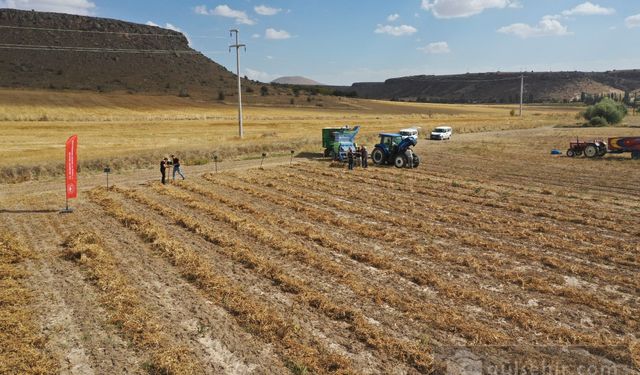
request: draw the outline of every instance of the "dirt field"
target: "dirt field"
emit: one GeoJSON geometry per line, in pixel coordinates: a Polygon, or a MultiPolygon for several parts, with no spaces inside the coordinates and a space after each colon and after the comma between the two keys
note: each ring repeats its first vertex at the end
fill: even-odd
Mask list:
{"type": "Polygon", "coordinates": [[[415,171],[376,167],[350,172],[323,161],[311,160],[259,169],[246,164],[228,164],[222,173],[188,174],[188,180],[165,186],[134,174],[122,175],[112,190],[93,187],[103,180],[81,180],[82,191],[73,214],[60,215],[60,180],[3,186],[0,215],[3,225],[1,272],[21,272],[11,305],[19,312],[2,321],[5,329],[27,322],[21,334],[3,336],[11,350],[0,354],[0,363],[15,363],[16,358],[43,372],[80,373],[327,373],[461,373],[481,367],[488,373],[498,373],[637,374],[640,366],[640,241],[640,177],[637,160],[608,157],[601,161],[549,156],[549,149],[563,147],[572,136],[633,135],[634,129],[537,129],[459,135],[449,142],[421,141],[417,149],[424,163],[415,171]]]}

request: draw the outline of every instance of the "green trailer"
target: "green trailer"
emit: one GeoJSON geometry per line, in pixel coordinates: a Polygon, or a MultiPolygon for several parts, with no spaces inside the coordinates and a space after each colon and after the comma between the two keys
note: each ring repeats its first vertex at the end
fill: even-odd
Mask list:
{"type": "Polygon", "coordinates": [[[324,149],[324,157],[332,157],[341,160],[345,157],[349,149],[355,152],[355,138],[359,131],[360,126],[355,126],[351,128],[348,126],[337,128],[322,128],[322,145],[324,149]]]}

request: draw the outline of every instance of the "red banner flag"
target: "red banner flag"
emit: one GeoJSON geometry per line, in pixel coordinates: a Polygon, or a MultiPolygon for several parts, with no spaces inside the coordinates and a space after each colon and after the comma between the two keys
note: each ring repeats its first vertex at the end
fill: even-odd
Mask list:
{"type": "Polygon", "coordinates": [[[77,134],[69,138],[66,143],[65,163],[66,175],[66,198],[77,198],[77,149],[78,141],[77,134]]]}

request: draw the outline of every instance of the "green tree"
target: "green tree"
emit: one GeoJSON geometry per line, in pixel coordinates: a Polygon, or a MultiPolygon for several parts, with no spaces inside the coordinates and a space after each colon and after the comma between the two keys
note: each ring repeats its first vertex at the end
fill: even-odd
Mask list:
{"type": "Polygon", "coordinates": [[[586,120],[593,126],[604,126],[608,124],[617,124],[621,122],[627,114],[627,109],[624,104],[617,102],[610,98],[605,97],[598,102],[598,103],[587,108],[583,115],[586,120]]]}
{"type": "Polygon", "coordinates": [[[268,96],[269,94],[269,89],[268,87],[263,85],[260,90],[261,96],[268,96]]]}

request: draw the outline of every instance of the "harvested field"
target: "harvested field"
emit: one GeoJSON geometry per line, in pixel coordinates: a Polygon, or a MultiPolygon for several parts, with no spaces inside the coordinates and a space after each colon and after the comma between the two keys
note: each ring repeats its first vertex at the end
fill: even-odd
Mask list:
{"type": "MultiPolygon", "coordinates": [[[[571,373],[637,374],[640,363],[640,310],[639,179],[635,160],[609,157],[600,161],[551,157],[535,150],[548,147],[574,129],[534,129],[459,136],[453,142],[419,144],[418,150],[427,162],[415,171],[375,167],[350,173],[325,161],[304,161],[293,165],[208,173],[166,186],[130,179],[111,189],[88,187],[70,216],[46,211],[59,201],[49,189],[1,200],[8,209],[0,213],[9,235],[27,253],[39,253],[38,258],[25,258],[21,277],[34,295],[24,303],[31,315],[20,315],[32,327],[21,333],[35,348],[14,344],[13,356],[23,356],[49,373],[55,364],[64,373],[150,372],[155,373],[445,373],[467,366],[484,366],[485,371],[552,368],[571,373]],[[521,139],[537,139],[522,150],[521,139]]],[[[584,137],[597,130],[582,130],[584,137]]]]}
{"type": "Polygon", "coordinates": [[[457,133],[481,132],[489,130],[534,128],[544,126],[571,123],[580,108],[572,106],[531,106],[524,118],[511,117],[510,112],[515,106],[499,105],[458,105],[390,102],[318,96],[296,99],[300,103],[287,106],[275,103],[249,104],[245,109],[245,138],[241,141],[237,135],[237,108],[234,103],[211,102],[175,97],[0,89],[0,125],[3,130],[0,145],[5,155],[0,160],[0,182],[20,182],[63,175],[64,169],[60,158],[64,143],[71,133],[79,135],[80,168],[86,172],[100,173],[107,164],[115,172],[155,167],[159,159],[170,154],[180,154],[183,163],[190,166],[211,163],[214,154],[223,160],[258,157],[264,152],[274,155],[288,155],[291,149],[303,154],[318,151],[318,135],[322,127],[360,124],[364,126],[358,138],[362,142],[372,142],[380,131],[419,125],[424,130],[446,123],[455,127],[457,133]]]}

